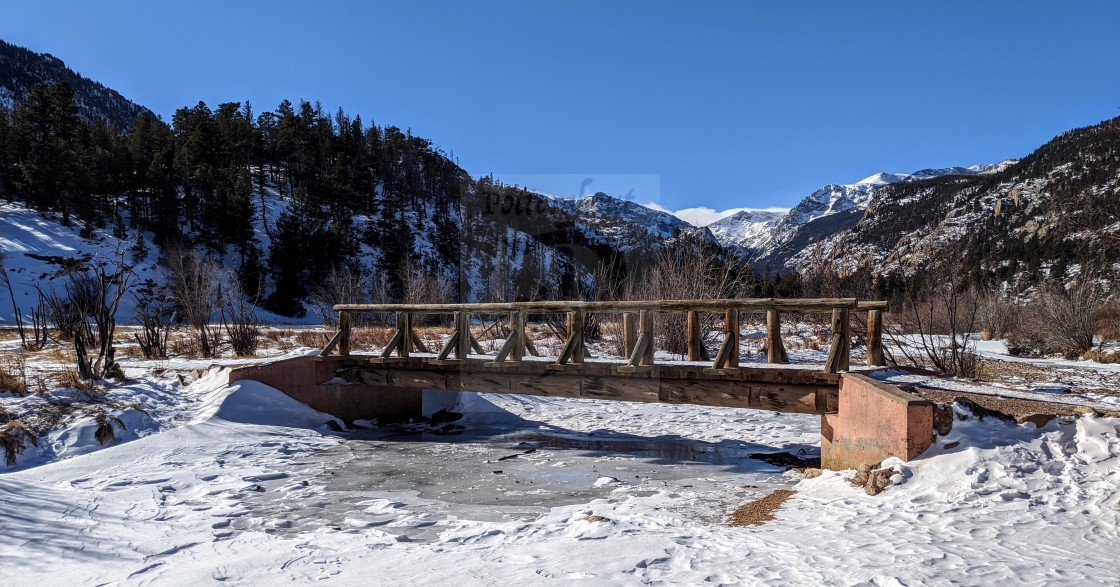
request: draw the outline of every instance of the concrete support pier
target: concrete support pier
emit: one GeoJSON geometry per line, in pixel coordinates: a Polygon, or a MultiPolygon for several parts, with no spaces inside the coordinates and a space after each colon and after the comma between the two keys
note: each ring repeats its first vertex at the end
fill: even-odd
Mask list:
{"type": "Polygon", "coordinates": [[[934,436],[932,402],[902,391],[891,385],[882,383],[860,374],[846,373],[841,376],[838,409],[836,413],[821,414],[821,465],[823,469],[840,470],[854,468],[861,464],[876,464],[886,458],[893,456],[906,460],[914,459],[931,446],[934,436]]]}

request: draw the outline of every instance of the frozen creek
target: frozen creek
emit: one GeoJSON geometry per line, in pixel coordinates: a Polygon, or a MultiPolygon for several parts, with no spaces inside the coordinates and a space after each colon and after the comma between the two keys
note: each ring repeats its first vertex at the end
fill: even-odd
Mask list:
{"type": "Polygon", "coordinates": [[[374,527],[406,541],[436,541],[450,519],[496,522],[531,522],[556,507],[587,504],[600,499],[610,502],[664,495],[664,508],[704,523],[719,524],[742,502],[792,484],[796,479],[782,474],[783,469],[749,457],[752,453],[773,452],[775,448],[733,441],[714,443],[681,438],[646,438],[609,432],[583,433],[543,431],[528,427],[470,428],[445,433],[404,429],[380,430],[345,435],[340,443],[312,455],[311,460],[322,465],[321,472],[304,481],[319,488],[312,497],[301,492],[264,491],[246,494],[247,515],[232,524],[232,529],[262,527],[283,535],[295,535],[325,526],[341,531],[374,527]]]}

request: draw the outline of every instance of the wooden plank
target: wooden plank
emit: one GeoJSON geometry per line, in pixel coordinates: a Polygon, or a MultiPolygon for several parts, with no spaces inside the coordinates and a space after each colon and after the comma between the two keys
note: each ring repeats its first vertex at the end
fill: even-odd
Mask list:
{"type": "Polygon", "coordinates": [[[628,361],[628,365],[634,367],[639,366],[642,362],[646,349],[651,344],[651,336],[647,333],[641,333],[638,338],[633,351],[628,361]]]}
{"type": "Polygon", "coordinates": [[[553,375],[537,376],[523,377],[511,383],[511,393],[552,397],[579,397],[579,378],[575,378],[553,375]]]}
{"type": "Polygon", "coordinates": [[[725,368],[730,357],[733,341],[731,336],[726,335],[717,354],[716,358],[713,362],[712,369],[723,369],[725,368]]]}
{"type": "Polygon", "coordinates": [[[425,353],[429,353],[430,351],[424,342],[420,337],[418,333],[415,328],[410,329],[411,334],[412,344],[415,350],[419,352],[425,353]]]}
{"type": "Polygon", "coordinates": [[[857,310],[878,310],[882,311],[888,309],[888,301],[858,301],[856,307],[857,310]]]}
{"type": "Polygon", "coordinates": [[[660,386],[663,391],[663,401],[671,403],[694,404],[728,407],[750,408],[750,385],[713,385],[714,382],[701,382],[682,380],[667,380],[661,379],[660,386]]]}
{"type": "Polygon", "coordinates": [[[381,358],[389,358],[397,347],[403,342],[403,332],[398,329],[387,346],[385,347],[380,355],[381,358]]]}
{"type": "Polygon", "coordinates": [[[481,355],[485,355],[486,353],[485,349],[481,345],[477,338],[471,332],[470,337],[470,345],[473,351],[477,354],[481,355]]]}
{"type": "MultiPolygon", "coordinates": [[[[508,356],[512,353],[515,346],[517,346],[518,335],[517,331],[511,331],[509,338],[507,338],[494,360],[494,362],[501,363],[505,361],[508,356]]],[[[519,358],[514,362],[520,362],[520,358],[519,358]]]]}
{"type": "Polygon", "coordinates": [[[536,357],[540,357],[541,355],[533,342],[530,338],[526,337],[524,340],[525,348],[532,356],[536,357]]]}
{"type": "Polygon", "coordinates": [[[818,413],[816,406],[816,390],[792,387],[774,388],[764,387],[757,389],[758,393],[757,404],[751,404],[753,408],[765,410],[792,413],[818,413]]]}
{"type": "Polygon", "coordinates": [[[504,371],[494,371],[484,373],[464,372],[459,375],[459,390],[466,391],[472,391],[488,393],[510,393],[513,391],[512,386],[512,380],[510,376],[506,375],[504,371]]]}
{"type": "Polygon", "coordinates": [[[438,360],[442,361],[446,360],[453,350],[458,349],[458,341],[460,334],[458,330],[455,330],[450,337],[438,355],[438,360]]]}
{"type": "Polygon", "coordinates": [[[566,365],[571,361],[576,349],[576,338],[570,334],[556,362],[557,365],[566,365]]]}
{"type": "Polygon", "coordinates": [[[621,401],[648,402],[659,402],[659,384],[657,379],[637,377],[588,377],[580,379],[580,397],[621,401]]]}
{"type": "Polygon", "coordinates": [[[788,363],[788,356],[785,349],[781,334],[780,312],[777,310],[770,310],[766,312],[767,322],[767,362],[773,364],[788,363]]]}
{"type": "Polygon", "coordinates": [[[883,366],[886,364],[884,358],[882,339],[882,310],[874,309],[868,311],[867,324],[867,349],[866,364],[869,366],[883,366]]]}
{"type": "Polygon", "coordinates": [[[340,342],[342,340],[346,333],[345,331],[340,329],[328,342],[318,355],[323,356],[328,356],[340,342]]]}

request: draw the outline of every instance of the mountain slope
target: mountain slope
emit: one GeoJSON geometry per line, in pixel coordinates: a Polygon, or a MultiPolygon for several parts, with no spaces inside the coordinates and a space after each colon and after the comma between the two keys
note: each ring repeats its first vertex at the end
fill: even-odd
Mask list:
{"type": "Polygon", "coordinates": [[[690,224],[668,213],[652,209],[630,201],[617,198],[598,191],[593,195],[578,199],[562,198],[553,198],[549,200],[550,204],[568,213],[578,217],[591,228],[613,239],[619,248],[628,249],[651,240],[657,241],[670,238],[679,233],[693,228],[690,224]]]}
{"type": "Polygon", "coordinates": [[[737,247],[744,258],[759,267],[768,266],[777,270],[790,270],[796,268],[798,262],[806,256],[812,247],[855,225],[862,217],[864,212],[880,193],[894,186],[915,183],[938,177],[987,174],[1010,163],[1006,162],[998,165],[982,165],[921,170],[911,173],[877,173],[853,184],[829,184],[813,192],[777,221],[765,226],[753,226],[738,233],[726,231],[722,234],[713,230],[724,246],[737,247]]]}
{"type": "Polygon", "coordinates": [[[35,84],[44,83],[66,82],[73,87],[80,117],[87,122],[103,119],[121,128],[129,128],[136,117],[149,110],[128,100],[115,91],[80,75],[70,69],[59,59],[47,53],[36,53],[24,48],[0,40],[0,108],[11,109],[28,94],[35,84]]]}
{"type": "Polygon", "coordinates": [[[1047,278],[1068,279],[1086,271],[1101,275],[1114,275],[1120,267],[1120,117],[1092,126],[1063,133],[1019,162],[976,174],[947,176],[888,186],[878,193],[861,219],[848,229],[824,239],[830,264],[842,274],[865,267],[880,275],[908,275],[928,271],[950,258],[975,281],[998,285],[1019,292],[1047,278]]]}

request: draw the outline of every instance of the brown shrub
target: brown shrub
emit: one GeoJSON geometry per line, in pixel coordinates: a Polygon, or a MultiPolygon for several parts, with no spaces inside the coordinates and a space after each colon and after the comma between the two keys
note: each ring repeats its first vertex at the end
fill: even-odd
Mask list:
{"type": "Polygon", "coordinates": [[[29,430],[20,423],[15,421],[9,421],[0,430],[0,445],[4,449],[6,465],[13,466],[16,464],[19,454],[21,454],[28,444],[37,446],[38,438],[33,432],[29,430]]]}
{"type": "Polygon", "coordinates": [[[116,416],[111,416],[101,411],[95,416],[95,420],[98,425],[95,436],[100,445],[105,445],[116,440],[115,426],[122,430],[126,429],[124,423],[116,416]]]}

